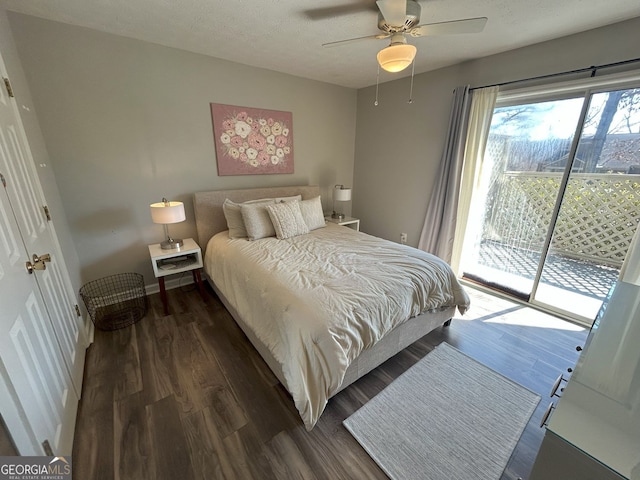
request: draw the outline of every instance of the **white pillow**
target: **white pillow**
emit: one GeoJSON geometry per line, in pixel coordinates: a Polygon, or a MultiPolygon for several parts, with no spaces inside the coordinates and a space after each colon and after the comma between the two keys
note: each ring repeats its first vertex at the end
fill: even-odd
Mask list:
{"type": "MultiPolygon", "coordinates": [[[[241,203],[237,203],[227,199],[223,203],[223,212],[226,219],[230,238],[244,238],[248,237],[241,211],[241,203]]],[[[274,199],[261,199],[244,202],[244,204],[263,204],[274,203],[274,199]]]]}
{"type": "Polygon", "coordinates": [[[302,199],[302,195],[298,194],[300,195],[285,197],[276,197],[275,199],[275,203],[282,203],[294,201],[301,201],[302,199]]]}
{"type": "Polygon", "coordinates": [[[300,201],[300,208],[302,216],[310,232],[311,231],[320,228],[325,227],[326,225],[322,208],[321,197],[317,196],[316,198],[300,201]]]}
{"type": "Polygon", "coordinates": [[[268,213],[276,233],[277,239],[285,239],[309,233],[309,230],[305,222],[300,209],[300,201],[289,201],[291,202],[278,203],[271,205],[266,205],[266,209],[268,213]]]}
{"type": "Polygon", "coordinates": [[[241,204],[240,209],[241,207],[241,213],[249,240],[257,240],[262,238],[275,236],[276,234],[274,227],[270,219],[269,214],[265,207],[274,203],[270,203],[241,204]]]}

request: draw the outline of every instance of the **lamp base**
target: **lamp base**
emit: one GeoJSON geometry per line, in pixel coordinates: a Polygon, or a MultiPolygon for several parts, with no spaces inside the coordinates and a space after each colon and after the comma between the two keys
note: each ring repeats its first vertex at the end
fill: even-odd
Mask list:
{"type": "Polygon", "coordinates": [[[338,213],[334,211],[331,216],[331,218],[336,219],[337,219],[341,220],[345,218],[345,217],[344,213],[338,213]]]}
{"type": "Polygon", "coordinates": [[[184,245],[184,241],[182,239],[178,239],[168,238],[168,239],[160,243],[161,249],[165,250],[176,249],[181,247],[184,245]]]}

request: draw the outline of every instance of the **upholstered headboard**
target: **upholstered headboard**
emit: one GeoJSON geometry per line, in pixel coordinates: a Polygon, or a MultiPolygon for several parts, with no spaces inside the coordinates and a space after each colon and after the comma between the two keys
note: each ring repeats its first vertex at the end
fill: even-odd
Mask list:
{"type": "Polygon", "coordinates": [[[274,187],[250,189],[223,190],[200,192],[194,193],[194,208],[199,245],[204,252],[210,238],[217,233],[228,229],[222,206],[226,198],[236,202],[243,202],[263,198],[269,198],[293,196],[300,194],[304,200],[320,196],[320,188],[316,186],[291,186],[289,187],[274,187]]]}

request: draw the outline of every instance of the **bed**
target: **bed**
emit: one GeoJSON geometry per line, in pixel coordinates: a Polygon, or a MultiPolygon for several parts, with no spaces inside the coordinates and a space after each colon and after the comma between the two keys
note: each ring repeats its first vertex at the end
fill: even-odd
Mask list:
{"type": "MultiPolygon", "coordinates": [[[[448,323],[457,308],[462,314],[469,307],[469,298],[451,270],[442,260],[414,248],[381,239],[328,222],[319,228],[286,237],[285,227],[276,230],[276,236],[267,236],[253,241],[237,236],[235,227],[222,209],[233,203],[245,205],[260,199],[278,199],[270,209],[272,214],[286,208],[279,204],[291,201],[298,205],[289,205],[297,217],[298,206],[318,208],[320,191],[317,185],[200,192],[194,194],[194,207],[199,244],[204,247],[204,266],[207,280],[230,313],[279,380],[291,395],[307,430],[312,429],[331,397],[430,331],[448,323]]],[[[258,209],[244,206],[244,213],[258,209]]],[[[275,226],[279,217],[272,216],[275,226]]]]}

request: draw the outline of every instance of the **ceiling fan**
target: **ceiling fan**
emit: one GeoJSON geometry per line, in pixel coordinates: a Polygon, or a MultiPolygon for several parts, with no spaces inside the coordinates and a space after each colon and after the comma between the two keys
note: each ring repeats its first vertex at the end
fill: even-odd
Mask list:
{"type": "Polygon", "coordinates": [[[379,34],[331,42],[323,44],[324,47],[332,47],[369,39],[383,39],[390,38],[390,45],[380,51],[377,56],[380,67],[391,72],[398,72],[403,70],[413,62],[417,51],[415,46],[407,43],[407,36],[416,37],[451,34],[478,33],[483,30],[487,21],[487,17],[480,17],[451,21],[417,25],[420,21],[421,5],[415,0],[377,0],[376,4],[378,8],[378,29],[384,32],[379,34]]]}

